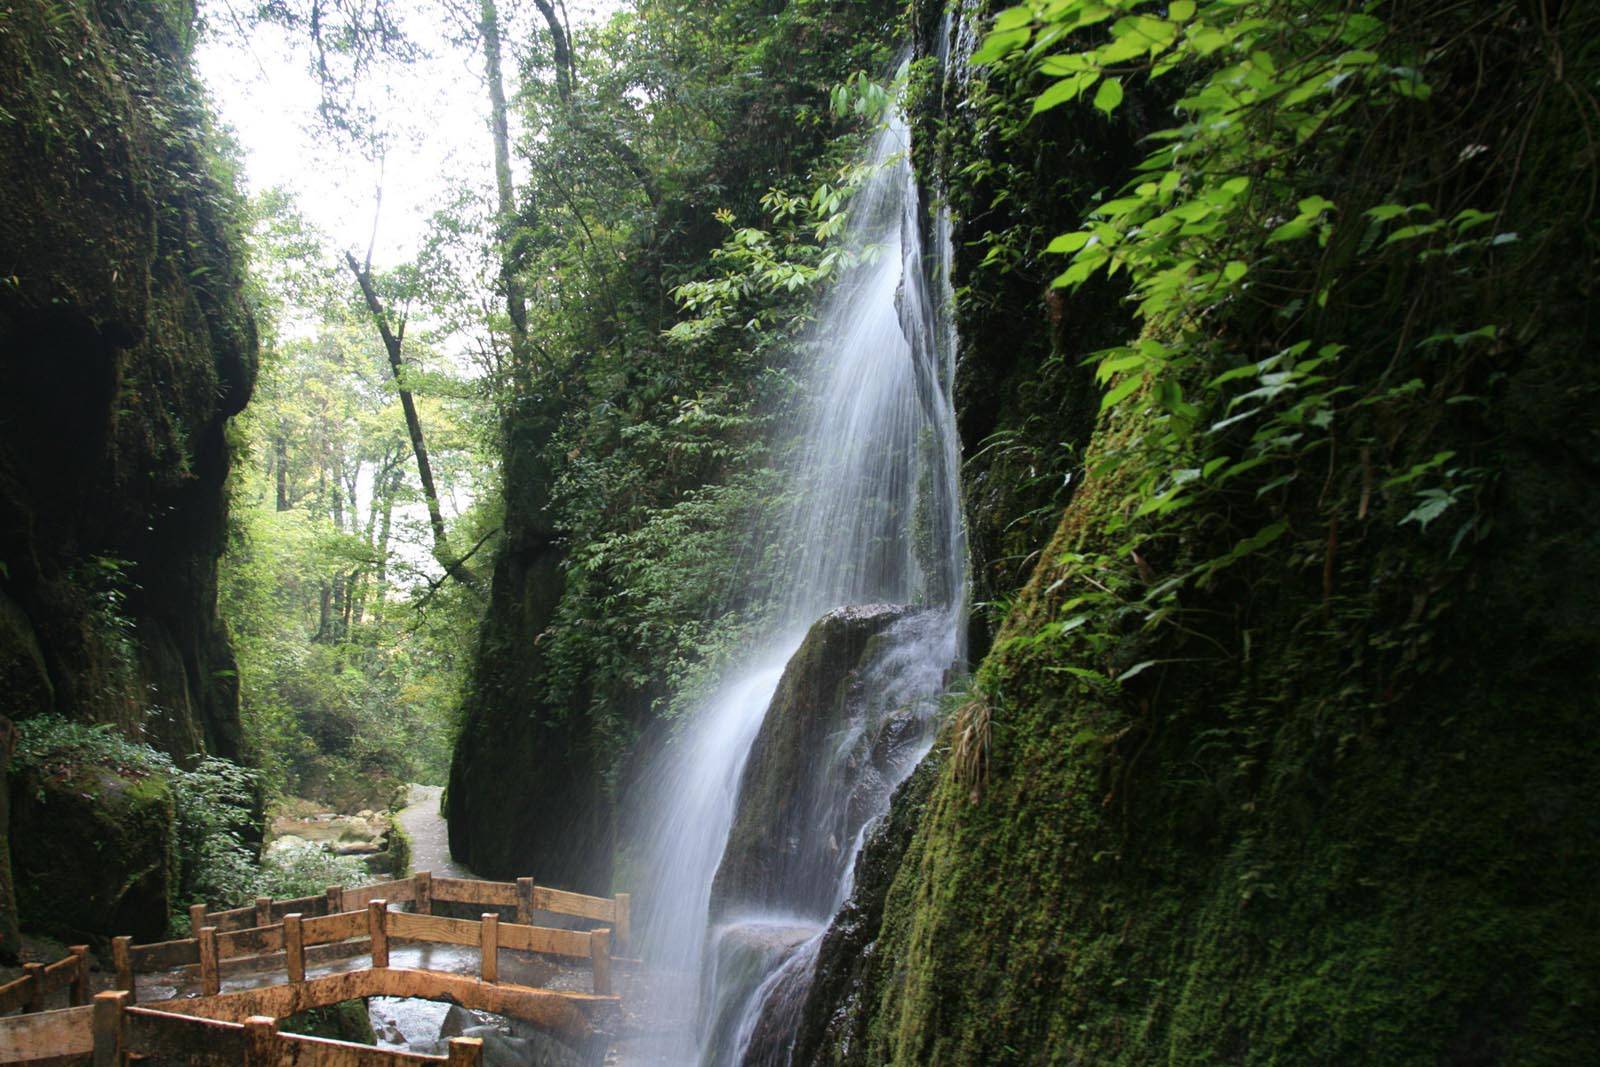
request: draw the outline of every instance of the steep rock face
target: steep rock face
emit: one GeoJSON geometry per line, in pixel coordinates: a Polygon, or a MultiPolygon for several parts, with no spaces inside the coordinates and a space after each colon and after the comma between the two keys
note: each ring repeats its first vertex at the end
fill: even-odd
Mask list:
{"type": "Polygon", "coordinates": [[[133,2],[13,4],[0,31],[0,249],[0,589],[0,714],[19,721],[45,712],[117,724],[182,758],[203,751],[239,759],[241,742],[232,656],[215,609],[216,563],[226,535],[227,422],[248,400],[255,369],[255,328],[244,300],[226,166],[209,148],[204,99],[187,66],[191,26],[177,7],[133,2]]]}
{"type": "MultiPolygon", "coordinates": [[[[1536,168],[1505,202],[1504,230],[1540,236],[1520,271],[1492,280],[1461,272],[1451,284],[1476,297],[1472,321],[1499,321],[1505,342],[1480,361],[1442,355],[1419,375],[1420,389],[1376,414],[1353,409],[1303,485],[1239,507],[1259,526],[1283,518],[1282,537],[1183,599],[1194,633],[1087,622],[1104,646],[1065,634],[1042,640],[1124,566],[1136,591],[1228,549],[1216,533],[1240,516],[1212,499],[1171,521],[1135,526],[1138,561],[1127,555],[1130,485],[1110,457],[1155,429],[1155,406],[1102,419],[1083,448],[1078,488],[978,674],[974,696],[941,737],[942,763],[912,781],[858,865],[858,892],[825,940],[794,1063],[1560,1063],[1600,1058],[1593,1006],[1600,995],[1599,788],[1589,768],[1600,748],[1597,526],[1590,503],[1599,489],[1593,220],[1581,220],[1594,160],[1575,110],[1542,108],[1521,135],[1536,168]],[[1383,483],[1442,450],[1470,457],[1492,486],[1473,506],[1489,527],[1451,543],[1466,514],[1426,531],[1402,521],[1415,499],[1383,483]],[[1471,414],[1444,399],[1471,386],[1471,414]],[[1085,683],[1089,668],[1121,683],[1085,683]]],[[[1414,122],[1441,164],[1465,158],[1451,124],[1475,119],[1472,86],[1486,68],[1504,99],[1531,99],[1547,71],[1540,41],[1560,43],[1569,79],[1597,62],[1592,33],[1538,29],[1507,8],[1471,64],[1430,69],[1434,96],[1414,122]]],[[[1438,279],[1418,270],[1329,301],[1327,336],[1351,339],[1350,381],[1377,382],[1391,363],[1412,295],[1438,279]]],[[[1364,146],[1360,177],[1385,176],[1419,200],[1455,195],[1449,184],[1412,186],[1451,168],[1419,165],[1431,149],[1384,130],[1364,146]]],[[[1102,314],[1104,293],[1063,296],[1036,330],[1102,314]]],[[[1014,357],[981,334],[963,333],[969,377],[1014,357]]],[[[1219,328],[1244,352],[1273,334],[1271,325],[1238,311],[1219,328]]],[[[1104,136],[1088,109],[1072,118],[1091,137],[1104,136]]],[[[1058,335],[1062,364],[1086,354],[1058,335]]],[[[1127,133],[1149,100],[1114,120],[1127,133]]],[[[1421,37],[1445,28],[1426,22],[1403,27],[1421,37]]],[[[1349,161],[1315,160],[1336,175],[1349,161]]]]}
{"type": "MultiPolygon", "coordinates": [[[[857,673],[874,658],[876,639],[908,614],[906,607],[870,605],[837,609],[815,623],[785,669],[748,757],[740,781],[736,814],[711,893],[712,921],[723,915],[779,909],[788,914],[825,916],[830,909],[841,849],[850,847],[859,819],[835,828],[836,786],[818,771],[835,747],[863,728],[864,694],[857,690],[857,673]]],[[[862,749],[856,763],[869,758],[870,738],[860,737],[854,747],[862,749]]]]}
{"type": "Polygon", "coordinates": [[[247,402],[254,374],[255,338],[234,253],[230,194],[206,145],[204,102],[187,69],[187,24],[149,4],[69,4],[14,9],[0,43],[6,105],[0,124],[0,174],[8,193],[0,209],[0,241],[9,255],[0,289],[0,631],[1,712],[19,720],[47,711],[135,727],[153,709],[145,728],[157,744],[180,756],[204,750],[237,758],[240,743],[231,655],[215,614],[215,563],[225,535],[226,420],[247,402]]]}

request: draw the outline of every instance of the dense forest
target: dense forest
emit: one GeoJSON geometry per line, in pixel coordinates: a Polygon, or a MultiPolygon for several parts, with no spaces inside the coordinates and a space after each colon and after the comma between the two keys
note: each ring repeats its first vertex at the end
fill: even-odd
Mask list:
{"type": "MultiPolygon", "coordinates": [[[[552,900],[607,900],[611,956],[576,1018],[496,1009],[418,1037],[384,999],[280,1025],[425,1054],[476,1026],[487,1063],[886,1064],[1574,1064],[1600,1062],[1600,519],[1600,322],[1600,9],[1567,0],[1026,0],[611,0],[0,0],[0,991],[87,943],[94,989],[122,989],[129,942],[199,945],[170,996],[217,964],[204,914],[249,904],[290,955],[280,900],[408,876],[529,883],[503,923],[581,927],[552,900]]],[[[571,994],[570,966],[506,948],[508,983],[571,994]]],[[[481,913],[410,888],[407,908],[478,922],[481,913]]],[[[494,983],[484,918],[464,964],[494,983]]],[[[0,1011],[0,1061],[27,1048],[0,1011]]]]}

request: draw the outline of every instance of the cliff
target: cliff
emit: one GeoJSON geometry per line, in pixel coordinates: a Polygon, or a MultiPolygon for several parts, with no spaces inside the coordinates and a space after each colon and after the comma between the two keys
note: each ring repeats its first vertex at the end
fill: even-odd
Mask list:
{"type": "Polygon", "coordinates": [[[11,5],[0,24],[0,180],[7,191],[0,208],[0,607],[0,715],[18,720],[53,711],[72,719],[110,723],[181,758],[204,752],[238,760],[241,740],[232,656],[216,611],[216,566],[226,529],[227,421],[247,403],[255,371],[256,333],[244,296],[232,180],[189,66],[191,19],[170,4],[65,3],[11,5]]]}

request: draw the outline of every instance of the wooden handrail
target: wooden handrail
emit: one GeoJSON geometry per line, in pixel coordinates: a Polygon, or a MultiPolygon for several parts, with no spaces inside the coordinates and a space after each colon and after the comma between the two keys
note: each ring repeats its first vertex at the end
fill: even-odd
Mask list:
{"type": "Polygon", "coordinates": [[[88,945],[70,946],[68,955],[50,964],[28,963],[24,965],[25,975],[0,987],[0,1015],[21,1009],[25,1014],[43,1011],[45,998],[52,993],[65,989],[69,990],[69,1006],[81,1006],[87,1004],[88,978],[88,945]]]}
{"type": "Polygon", "coordinates": [[[194,904],[189,907],[191,930],[212,925],[219,936],[274,925],[290,912],[309,918],[363,910],[370,900],[382,898],[391,903],[412,903],[416,912],[430,915],[434,901],[516,909],[516,923],[531,926],[536,910],[610,924],[617,946],[624,947],[630,943],[630,894],[620,893],[608,899],[535,885],[532,878],[520,878],[512,882],[436,877],[426,870],[407,877],[354,888],[331,886],[321,895],[277,900],[263,897],[244,907],[213,911],[204,904],[194,904]]]}

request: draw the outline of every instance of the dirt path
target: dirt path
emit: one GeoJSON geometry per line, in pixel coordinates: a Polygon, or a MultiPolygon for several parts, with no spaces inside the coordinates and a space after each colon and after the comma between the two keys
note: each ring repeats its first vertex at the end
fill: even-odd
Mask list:
{"type": "Polygon", "coordinates": [[[396,818],[408,837],[411,847],[411,871],[431,871],[435,876],[460,878],[476,877],[468,869],[452,860],[449,852],[447,824],[438,811],[444,787],[411,784],[407,798],[407,806],[398,812],[396,818]]]}

